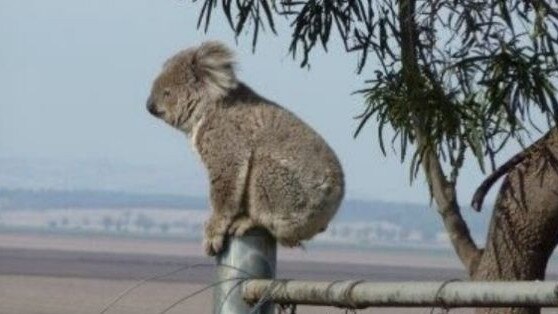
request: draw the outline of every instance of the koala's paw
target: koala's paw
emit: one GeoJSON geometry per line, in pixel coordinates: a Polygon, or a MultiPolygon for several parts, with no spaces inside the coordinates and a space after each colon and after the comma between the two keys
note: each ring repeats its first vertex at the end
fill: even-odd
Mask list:
{"type": "Polygon", "coordinates": [[[224,247],[225,237],[227,233],[228,226],[230,225],[230,220],[217,216],[213,216],[205,223],[205,231],[203,243],[204,249],[207,255],[212,256],[216,255],[222,251],[224,247]]]}
{"type": "Polygon", "coordinates": [[[203,241],[203,246],[206,254],[210,256],[214,256],[221,252],[223,250],[224,246],[225,236],[221,234],[217,234],[217,235],[208,236],[206,235],[203,241]]]}
{"type": "Polygon", "coordinates": [[[245,234],[248,230],[254,228],[258,226],[253,220],[248,217],[244,216],[233,221],[232,225],[229,227],[228,232],[229,235],[237,236],[241,236],[245,234]]]}
{"type": "Polygon", "coordinates": [[[286,247],[292,248],[297,247],[303,247],[303,246],[302,242],[298,239],[285,238],[282,238],[277,240],[281,243],[280,244],[286,247]]]}

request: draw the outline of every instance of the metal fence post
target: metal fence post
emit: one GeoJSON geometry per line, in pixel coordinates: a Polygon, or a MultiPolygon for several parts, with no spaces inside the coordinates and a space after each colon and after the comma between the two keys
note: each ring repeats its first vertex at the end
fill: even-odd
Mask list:
{"type": "Polygon", "coordinates": [[[273,314],[273,306],[269,301],[262,305],[258,304],[258,310],[254,311],[243,299],[242,293],[241,280],[235,280],[235,278],[274,278],[276,266],[276,241],[267,231],[260,229],[249,230],[245,235],[238,237],[230,237],[224,251],[217,256],[217,275],[216,282],[220,283],[214,288],[214,314],[245,314],[249,313],[260,314],[273,314]]]}

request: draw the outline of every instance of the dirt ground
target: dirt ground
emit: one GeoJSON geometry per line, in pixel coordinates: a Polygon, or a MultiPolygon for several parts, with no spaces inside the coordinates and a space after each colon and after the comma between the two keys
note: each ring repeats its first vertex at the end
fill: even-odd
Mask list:
{"type": "MultiPolygon", "coordinates": [[[[201,254],[199,244],[170,241],[99,237],[39,235],[35,234],[0,233],[0,314],[100,314],[109,303],[129,288],[140,283],[145,278],[168,271],[186,263],[212,262],[201,254]]],[[[316,280],[359,279],[387,281],[416,280],[446,280],[464,275],[451,255],[429,254],[425,252],[380,251],[314,250],[303,251],[283,250],[279,252],[278,277],[316,280]]],[[[105,313],[132,314],[157,314],[185,296],[206,286],[212,282],[213,269],[209,268],[189,273],[184,276],[176,276],[144,283],[123,297],[105,313]]],[[[208,290],[172,308],[168,313],[212,313],[212,291],[208,290]]],[[[362,310],[355,313],[393,313],[398,314],[425,313],[444,313],[440,310],[420,309],[387,308],[362,310]]],[[[300,306],[297,314],[340,314],[353,312],[331,307],[308,307],[300,306]]],[[[467,309],[454,309],[449,313],[473,313],[467,309]]],[[[544,313],[558,313],[556,310],[545,310],[544,313]]]]}
{"type": "MultiPolygon", "coordinates": [[[[110,280],[71,278],[63,278],[28,276],[0,276],[0,314],[100,314],[107,304],[128,287],[134,285],[137,281],[123,280],[110,280]]],[[[159,313],[179,299],[205,286],[204,285],[183,283],[155,282],[148,283],[134,291],[120,301],[106,313],[131,314],[155,314],[159,313]]],[[[178,305],[167,313],[172,314],[197,313],[210,313],[212,306],[212,296],[210,290],[178,305]]],[[[299,307],[297,313],[304,314],[323,314],[327,313],[342,314],[346,311],[342,309],[323,307],[299,307]]],[[[430,313],[430,309],[371,309],[357,312],[361,313],[430,313]]],[[[459,311],[459,313],[467,313],[467,311],[459,311]]]]}

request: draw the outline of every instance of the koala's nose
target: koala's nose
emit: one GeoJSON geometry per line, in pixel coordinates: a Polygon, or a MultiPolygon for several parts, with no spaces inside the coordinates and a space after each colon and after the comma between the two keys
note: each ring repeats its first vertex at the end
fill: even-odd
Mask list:
{"type": "Polygon", "coordinates": [[[147,101],[146,104],[147,110],[153,115],[158,116],[158,111],[156,109],[155,103],[152,97],[150,96],[147,101]]]}
{"type": "Polygon", "coordinates": [[[153,115],[157,116],[158,114],[158,112],[157,112],[153,103],[150,103],[147,108],[149,112],[153,115]]]}

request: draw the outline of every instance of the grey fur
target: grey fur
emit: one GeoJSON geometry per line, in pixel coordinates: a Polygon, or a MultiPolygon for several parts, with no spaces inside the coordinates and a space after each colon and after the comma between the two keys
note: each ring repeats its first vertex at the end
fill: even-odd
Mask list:
{"type": "Polygon", "coordinates": [[[336,156],[320,135],[289,111],[260,96],[235,77],[233,54],[223,45],[217,42],[207,42],[196,48],[190,48],[180,52],[166,62],[162,72],[155,81],[148,103],[148,108],[151,113],[186,133],[207,168],[210,184],[210,196],[213,212],[205,228],[204,248],[210,256],[222,250],[225,237],[230,234],[239,236],[252,227],[265,227],[282,245],[293,247],[325,230],[340,205],[344,192],[344,182],[342,168],[336,156]]]}

